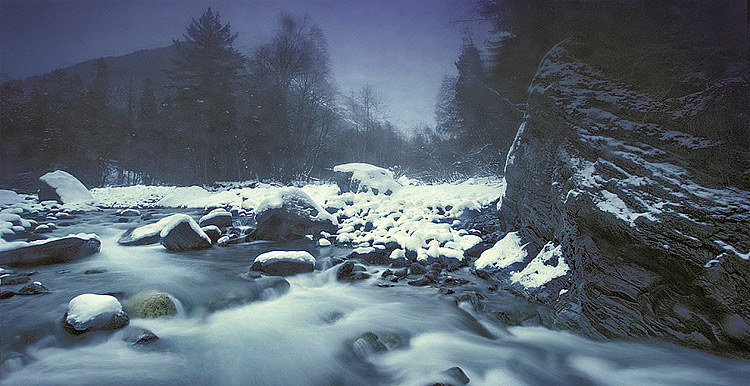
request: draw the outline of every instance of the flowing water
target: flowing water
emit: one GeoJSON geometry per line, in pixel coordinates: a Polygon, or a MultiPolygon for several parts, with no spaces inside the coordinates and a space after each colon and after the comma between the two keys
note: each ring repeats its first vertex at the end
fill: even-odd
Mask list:
{"type": "MultiPolygon", "coordinates": [[[[19,354],[0,365],[0,385],[422,385],[452,381],[442,372],[456,365],[463,369],[473,385],[740,385],[750,378],[750,362],[735,361],[662,343],[595,342],[570,333],[535,327],[506,327],[456,305],[433,288],[401,286],[380,289],[377,278],[355,283],[337,283],[330,258],[347,255],[347,250],[334,248],[318,249],[306,244],[246,244],[178,254],[167,253],[161,246],[121,247],[115,243],[128,224],[113,224],[110,212],[81,215],[79,222],[56,233],[95,232],[102,238],[102,252],[74,263],[38,268],[34,278],[52,290],[51,294],[0,300],[0,349],[19,354]],[[82,293],[112,293],[123,299],[149,289],[168,292],[180,301],[178,316],[150,319],[131,317],[131,325],[151,330],[161,339],[144,345],[132,345],[122,339],[125,331],[95,332],[73,337],[64,332],[60,323],[69,300],[82,293]],[[245,275],[255,255],[271,249],[306,249],[318,257],[318,271],[287,278],[289,286],[274,278],[254,279],[245,275]],[[366,333],[374,333],[381,344],[373,344],[366,333]],[[90,269],[107,270],[96,274],[83,274],[90,269]]],[[[369,267],[373,272],[383,267],[369,267]]]]}

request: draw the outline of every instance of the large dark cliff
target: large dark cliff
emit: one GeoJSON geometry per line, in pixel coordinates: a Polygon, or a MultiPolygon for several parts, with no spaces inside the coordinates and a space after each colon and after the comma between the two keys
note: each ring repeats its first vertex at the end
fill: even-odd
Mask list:
{"type": "Polygon", "coordinates": [[[545,56],[531,86],[526,115],[509,153],[505,173],[507,187],[499,213],[504,231],[518,231],[532,257],[548,242],[561,245],[564,260],[570,268],[567,275],[555,279],[542,286],[521,289],[526,296],[549,305],[555,310],[554,326],[576,329],[590,336],[626,338],[657,338],[697,348],[746,356],[750,353],[750,208],[748,137],[750,130],[750,80],[746,72],[704,82],[704,86],[676,94],[675,90],[667,90],[661,95],[639,90],[636,84],[618,80],[578,59],[572,43],[562,43],[545,56]]]}

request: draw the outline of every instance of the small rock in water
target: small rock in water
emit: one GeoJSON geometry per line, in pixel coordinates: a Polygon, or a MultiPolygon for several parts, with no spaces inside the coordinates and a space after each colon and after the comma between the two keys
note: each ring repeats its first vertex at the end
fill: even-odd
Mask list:
{"type": "Polygon", "coordinates": [[[12,291],[0,291],[0,299],[6,299],[14,296],[16,294],[12,291]]]}
{"type": "Polygon", "coordinates": [[[27,285],[22,288],[16,292],[17,295],[28,296],[44,294],[47,294],[51,292],[50,290],[37,281],[27,285]]]}
{"type": "Polygon", "coordinates": [[[232,214],[223,209],[219,208],[212,211],[199,219],[199,225],[202,227],[213,225],[221,228],[232,227],[232,214]]]}
{"type": "Polygon", "coordinates": [[[68,308],[63,318],[63,326],[69,333],[77,335],[84,333],[91,330],[113,330],[121,328],[129,324],[129,318],[122,308],[121,304],[115,297],[108,295],[84,294],[72,299],[69,303],[68,308]]]}
{"type": "Polygon", "coordinates": [[[413,275],[422,275],[428,272],[427,271],[427,270],[419,263],[414,262],[409,268],[409,273],[413,275]]]}
{"type": "Polygon", "coordinates": [[[30,278],[26,276],[16,275],[7,275],[9,276],[0,277],[0,285],[15,285],[22,284],[26,283],[30,281],[30,278]]]}
{"type": "Polygon", "coordinates": [[[119,219],[118,217],[117,223],[126,223],[130,221],[130,219],[125,217],[120,217],[119,219]]]}
{"type": "Polygon", "coordinates": [[[174,315],[177,313],[177,308],[174,297],[166,293],[154,292],[149,292],[136,295],[128,301],[132,308],[133,314],[139,317],[152,318],[174,315]]]}
{"type": "Polygon", "coordinates": [[[108,270],[104,269],[90,269],[85,271],[84,270],[84,274],[90,275],[91,274],[99,274],[108,272],[108,270]]]}
{"type": "Polygon", "coordinates": [[[369,278],[371,275],[366,272],[366,268],[351,261],[348,261],[343,264],[337,269],[337,280],[342,281],[354,281],[363,280],[369,278]]]}
{"type": "Polygon", "coordinates": [[[463,370],[458,366],[447,369],[443,373],[457,382],[461,385],[467,385],[470,381],[470,380],[463,370]]]}
{"type": "Polygon", "coordinates": [[[125,331],[122,339],[126,342],[132,345],[136,345],[149,343],[155,341],[159,339],[159,337],[151,331],[147,329],[139,327],[130,327],[125,331]]]}
{"type": "Polygon", "coordinates": [[[211,240],[212,244],[216,244],[217,242],[221,237],[221,231],[218,226],[212,225],[208,225],[210,226],[204,226],[201,228],[206,235],[208,235],[211,240]]]}
{"type": "Polygon", "coordinates": [[[316,259],[308,252],[304,251],[270,251],[262,254],[256,257],[251,267],[252,270],[259,271],[269,275],[280,276],[285,276],[294,275],[299,273],[310,272],[314,271],[316,259]]]}
{"type": "Polygon", "coordinates": [[[140,216],[141,215],[140,211],[130,208],[132,209],[126,209],[122,211],[119,215],[121,216],[130,217],[140,216]]]}

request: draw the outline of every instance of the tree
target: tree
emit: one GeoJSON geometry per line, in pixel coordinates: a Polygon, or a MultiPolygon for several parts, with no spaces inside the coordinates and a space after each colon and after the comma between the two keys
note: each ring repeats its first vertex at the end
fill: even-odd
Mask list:
{"type": "Polygon", "coordinates": [[[189,128],[187,133],[192,139],[191,149],[197,154],[203,182],[210,182],[219,179],[237,178],[231,166],[236,160],[238,142],[235,137],[235,127],[236,109],[234,103],[234,97],[245,58],[232,46],[238,34],[232,34],[229,23],[223,26],[219,15],[209,7],[198,20],[194,19],[188,27],[183,41],[174,41],[179,56],[174,62],[176,68],[168,73],[170,85],[176,92],[174,100],[181,110],[185,119],[183,123],[189,128]]]}
{"type": "Polygon", "coordinates": [[[437,132],[445,136],[454,137],[460,135],[461,123],[458,113],[458,104],[456,96],[456,86],[458,78],[455,76],[449,76],[447,75],[443,77],[438,93],[435,108],[436,128],[437,132]]]}

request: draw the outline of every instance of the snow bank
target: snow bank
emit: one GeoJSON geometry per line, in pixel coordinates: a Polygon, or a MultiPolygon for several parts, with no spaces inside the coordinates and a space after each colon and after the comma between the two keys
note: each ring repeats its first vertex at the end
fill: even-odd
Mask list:
{"type": "Polygon", "coordinates": [[[259,255],[254,259],[254,263],[259,263],[263,265],[267,265],[273,263],[282,262],[305,263],[314,265],[316,261],[314,257],[309,252],[303,251],[270,251],[259,255]]]}
{"type": "Polygon", "coordinates": [[[84,185],[74,176],[62,170],[55,170],[57,171],[47,173],[40,177],[40,181],[48,186],[59,196],[63,204],[75,203],[88,203],[94,201],[94,197],[84,185]]]}
{"type": "Polygon", "coordinates": [[[351,174],[349,178],[348,184],[342,182],[338,185],[342,188],[342,192],[348,191],[359,192],[372,192],[376,194],[381,193],[388,195],[398,191],[402,186],[393,179],[393,174],[389,170],[365,163],[349,163],[335,166],[332,170],[336,173],[351,174]]]}
{"type": "Polygon", "coordinates": [[[521,244],[521,239],[517,232],[510,232],[504,238],[500,240],[491,248],[483,252],[479,258],[474,263],[475,268],[479,270],[496,270],[505,268],[515,263],[521,262],[526,258],[527,254],[525,248],[528,244],[521,244]]]}
{"type": "Polygon", "coordinates": [[[0,206],[8,206],[22,201],[22,199],[16,192],[9,190],[4,190],[0,189],[0,206]]]}
{"type": "Polygon", "coordinates": [[[73,326],[83,325],[102,315],[115,315],[122,312],[122,307],[120,303],[115,297],[108,295],[84,294],[72,299],[69,303],[66,321],[73,326]]]}
{"type": "Polygon", "coordinates": [[[167,207],[184,207],[188,205],[186,203],[205,198],[211,195],[207,190],[197,186],[193,186],[189,187],[184,187],[176,188],[156,203],[157,205],[167,207]]]}
{"type": "Polygon", "coordinates": [[[549,282],[553,279],[566,275],[570,267],[566,264],[562,255],[562,249],[560,245],[555,246],[553,242],[548,242],[542,249],[536,257],[531,261],[527,265],[521,272],[514,272],[510,274],[511,281],[520,284],[526,288],[534,288],[539,287],[549,282]],[[555,259],[557,262],[555,266],[551,265],[555,259]]]}

